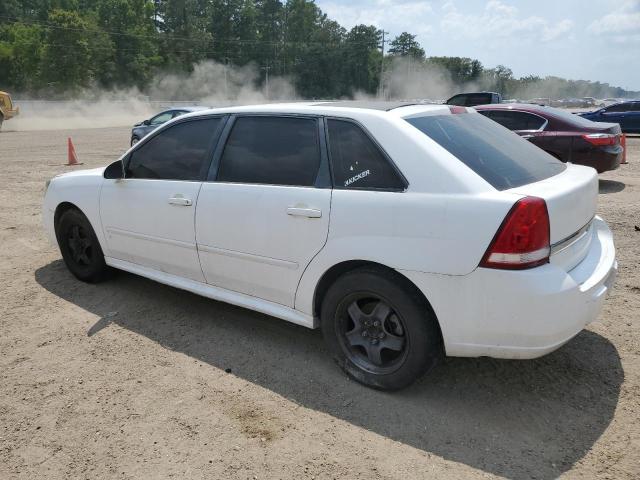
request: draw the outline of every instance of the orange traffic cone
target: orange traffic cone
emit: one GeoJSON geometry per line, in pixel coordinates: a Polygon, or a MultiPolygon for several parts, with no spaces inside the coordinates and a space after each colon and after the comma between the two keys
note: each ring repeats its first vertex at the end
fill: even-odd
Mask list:
{"type": "Polygon", "coordinates": [[[68,161],[67,166],[82,165],[82,163],[78,161],[77,154],[76,156],[75,148],[71,139],[71,137],[68,137],[68,161]]]}
{"type": "Polygon", "coordinates": [[[620,142],[622,147],[623,147],[623,154],[621,164],[626,164],[628,163],[626,157],[627,157],[626,140],[626,136],[625,134],[621,134],[620,142]]]}

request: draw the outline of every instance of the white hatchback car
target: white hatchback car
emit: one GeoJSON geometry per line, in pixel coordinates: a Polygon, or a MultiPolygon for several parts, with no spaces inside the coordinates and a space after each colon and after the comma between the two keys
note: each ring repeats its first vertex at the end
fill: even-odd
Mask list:
{"type": "Polygon", "coordinates": [[[66,265],[78,279],[93,282],[103,279],[111,266],[217,300],[228,302],[312,328],[320,326],[333,354],[349,375],[366,385],[386,389],[402,388],[435,365],[442,355],[533,359],[560,347],[596,318],[617,271],[612,235],[605,222],[595,215],[599,183],[594,169],[562,163],[496,123],[465,107],[347,102],[326,102],[226,108],[196,112],[174,119],[150,134],[109,167],[63,174],[49,181],[44,203],[44,225],[51,239],[59,244],[66,265]]]}

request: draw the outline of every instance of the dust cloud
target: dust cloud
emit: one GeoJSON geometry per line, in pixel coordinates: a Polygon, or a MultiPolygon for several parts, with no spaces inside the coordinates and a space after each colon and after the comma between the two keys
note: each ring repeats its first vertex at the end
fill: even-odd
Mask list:
{"type": "Polygon", "coordinates": [[[4,123],[3,131],[16,131],[55,130],[87,128],[99,128],[129,126],[148,118],[159,111],[172,106],[201,105],[210,107],[262,103],[287,100],[294,100],[298,98],[292,82],[286,77],[270,76],[268,82],[261,82],[260,72],[254,64],[240,67],[229,66],[212,61],[206,61],[195,65],[192,72],[183,74],[169,73],[160,73],[153,79],[149,88],[144,93],[136,89],[110,90],[91,89],[78,93],[73,100],[30,100],[28,94],[13,94],[14,103],[21,109],[20,115],[4,123]]]}

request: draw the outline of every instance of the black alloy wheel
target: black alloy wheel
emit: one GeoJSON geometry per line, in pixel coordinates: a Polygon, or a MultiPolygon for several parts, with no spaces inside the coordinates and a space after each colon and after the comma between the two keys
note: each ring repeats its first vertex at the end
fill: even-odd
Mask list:
{"type": "Polygon", "coordinates": [[[365,370],[377,374],[391,373],[401,366],[408,350],[408,339],[405,335],[404,323],[398,313],[389,304],[388,300],[384,299],[373,293],[367,292],[353,294],[345,298],[338,307],[336,327],[340,329],[338,333],[343,348],[348,359],[365,370]]]}
{"type": "Polygon", "coordinates": [[[353,379],[370,387],[387,390],[394,390],[406,387],[435,366],[443,355],[442,335],[436,318],[427,300],[407,278],[390,269],[376,266],[365,266],[347,272],[335,280],[325,293],[320,308],[320,319],[324,338],[338,365],[353,379]]]}
{"type": "Polygon", "coordinates": [[[103,253],[97,237],[88,219],[78,210],[72,208],[61,214],[56,224],[56,234],[61,253],[68,269],[79,279],[86,282],[99,282],[106,278],[109,270],[105,262],[103,253]]]}

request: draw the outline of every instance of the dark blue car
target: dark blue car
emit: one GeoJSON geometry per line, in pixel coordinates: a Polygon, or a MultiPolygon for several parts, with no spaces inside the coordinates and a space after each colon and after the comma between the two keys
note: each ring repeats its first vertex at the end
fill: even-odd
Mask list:
{"type": "Polygon", "coordinates": [[[619,123],[623,133],[640,133],[640,100],[631,100],[614,104],[595,111],[580,113],[581,116],[592,121],[598,122],[619,123]]]}
{"type": "Polygon", "coordinates": [[[179,107],[171,108],[161,112],[150,118],[134,125],[132,130],[131,141],[132,146],[153,130],[168,121],[178,116],[195,111],[204,110],[208,108],[203,106],[187,106],[183,107],[179,107]]]}

